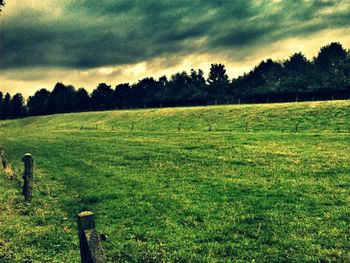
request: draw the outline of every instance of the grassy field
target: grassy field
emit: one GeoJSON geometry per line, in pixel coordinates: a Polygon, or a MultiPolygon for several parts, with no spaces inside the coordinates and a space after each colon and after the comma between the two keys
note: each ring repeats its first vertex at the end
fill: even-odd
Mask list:
{"type": "Polygon", "coordinates": [[[0,176],[0,262],[79,262],[79,251],[75,217],[81,210],[92,210],[96,215],[97,228],[109,237],[103,244],[109,262],[326,262],[335,261],[350,262],[350,100],[322,102],[200,107],[112,111],[55,115],[0,122],[0,145],[5,149],[15,174],[8,172],[0,176]],[[35,189],[32,203],[25,203],[21,195],[18,180],[23,170],[21,158],[25,152],[32,152],[35,162],[35,189]],[[298,121],[298,132],[294,131],[298,121]]]}

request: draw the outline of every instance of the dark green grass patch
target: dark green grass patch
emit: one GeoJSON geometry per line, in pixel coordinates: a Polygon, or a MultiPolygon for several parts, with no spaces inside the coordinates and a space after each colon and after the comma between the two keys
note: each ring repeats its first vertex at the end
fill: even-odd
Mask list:
{"type": "Polygon", "coordinates": [[[24,204],[17,184],[1,176],[0,257],[5,262],[22,262],[28,258],[36,262],[78,262],[79,254],[75,220],[77,213],[83,210],[92,210],[96,215],[97,228],[109,237],[103,244],[109,261],[148,262],[223,262],[247,261],[266,262],[291,262],[350,261],[349,197],[350,186],[350,135],[346,131],[349,127],[343,125],[339,131],[330,124],[349,121],[345,117],[349,110],[349,102],[326,102],[305,104],[230,106],[111,112],[51,116],[35,119],[44,127],[33,132],[15,128],[25,122],[29,130],[34,130],[26,119],[4,123],[1,134],[0,143],[6,150],[13,166],[20,172],[22,166],[20,159],[25,152],[31,152],[35,160],[35,186],[33,204],[24,204]],[[244,132],[244,121],[231,130],[228,119],[245,115],[252,119],[272,118],[278,126],[257,126],[249,132],[244,132]],[[283,120],[297,119],[296,114],[306,116],[310,115],[305,130],[296,133],[284,128],[283,120]],[[97,119],[106,126],[100,130],[74,130],[70,128],[94,123],[97,119]],[[219,125],[209,132],[205,122],[197,121],[201,116],[208,116],[219,125]],[[112,131],[106,128],[113,120],[126,125],[112,131]],[[134,131],[129,130],[130,117],[140,122],[134,131]],[[191,130],[176,131],[179,119],[191,130]],[[55,130],[56,124],[65,128],[55,130]],[[319,132],[313,127],[322,127],[319,132]],[[317,108],[317,119],[313,112],[317,108]],[[149,129],[151,123],[158,124],[149,129]],[[185,122],[188,115],[191,121],[185,122]]]}

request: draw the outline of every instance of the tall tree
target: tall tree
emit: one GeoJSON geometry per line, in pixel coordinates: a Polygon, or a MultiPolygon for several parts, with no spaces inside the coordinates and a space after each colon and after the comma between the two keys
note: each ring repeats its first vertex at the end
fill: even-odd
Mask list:
{"type": "Polygon", "coordinates": [[[50,113],[59,113],[74,112],[77,110],[76,105],[76,92],[73,86],[70,85],[66,86],[62,83],[60,82],[55,85],[55,86],[53,90],[50,95],[48,102],[48,105],[50,113]]]}
{"type": "Polygon", "coordinates": [[[190,86],[191,91],[191,95],[189,98],[191,104],[194,105],[200,104],[204,104],[207,96],[206,83],[204,76],[204,72],[200,69],[197,70],[191,69],[190,77],[191,81],[191,88],[190,86]]]}
{"type": "Polygon", "coordinates": [[[310,88],[313,84],[312,78],[314,78],[313,73],[313,66],[311,62],[300,52],[292,55],[287,60],[283,62],[283,72],[279,86],[279,92],[278,97],[286,99],[293,100],[297,97],[295,96],[307,98],[314,96],[310,92],[310,88]]]}
{"type": "Polygon", "coordinates": [[[39,115],[45,115],[50,113],[48,106],[49,101],[50,93],[48,90],[44,89],[39,89],[41,90],[36,91],[34,95],[29,97],[27,104],[28,110],[28,115],[32,116],[39,115]]]}
{"type": "Polygon", "coordinates": [[[323,98],[328,98],[334,95],[341,98],[346,97],[347,92],[348,88],[348,82],[347,80],[349,76],[347,72],[347,52],[339,42],[334,42],[321,48],[318,54],[314,59],[315,69],[318,72],[315,75],[316,84],[313,88],[313,92],[316,93],[323,98]]]}
{"type": "Polygon", "coordinates": [[[92,108],[95,110],[109,110],[115,108],[114,96],[114,92],[111,88],[111,86],[110,86],[105,83],[100,83],[96,89],[92,92],[91,98],[92,108]]]}
{"type": "Polygon", "coordinates": [[[214,100],[218,100],[222,102],[226,100],[226,98],[230,91],[229,88],[230,88],[228,75],[226,73],[226,69],[224,65],[222,64],[211,64],[209,75],[207,80],[209,85],[208,88],[208,96],[209,100],[213,101],[214,100]]]}
{"type": "Polygon", "coordinates": [[[9,93],[6,93],[1,106],[2,106],[1,109],[0,115],[1,113],[1,119],[8,119],[10,117],[11,105],[11,97],[9,93]]]}
{"type": "Polygon", "coordinates": [[[316,67],[322,70],[330,70],[328,69],[334,68],[341,63],[346,60],[347,56],[347,52],[339,42],[332,42],[332,43],[321,48],[318,54],[314,59],[314,64],[315,62],[316,67]]]}
{"type": "Polygon", "coordinates": [[[122,84],[118,84],[115,89],[114,94],[114,98],[116,105],[117,108],[129,108],[132,106],[131,101],[131,88],[129,84],[130,83],[124,83],[122,84]]]}
{"type": "Polygon", "coordinates": [[[12,118],[17,118],[24,117],[26,113],[26,108],[24,103],[24,99],[22,95],[23,94],[17,93],[12,98],[10,104],[10,112],[9,117],[12,118]]]}
{"type": "Polygon", "coordinates": [[[0,120],[1,118],[2,107],[3,101],[3,94],[0,90],[0,120]]]}
{"type": "Polygon", "coordinates": [[[79,112],[86,111],[90,110],[91,108],[91,99],[87,91],[83,88],[79,88],[76,93],[76,97],[77,109],[79,112]]]}

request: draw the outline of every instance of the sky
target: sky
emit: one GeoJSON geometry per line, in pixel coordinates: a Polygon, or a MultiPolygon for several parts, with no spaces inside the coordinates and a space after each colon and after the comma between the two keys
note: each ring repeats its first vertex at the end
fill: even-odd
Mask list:
{"type": "Polygon", "coordinates": [[[262,60],[270,58],[277,60],[286,59],[295,52],[302,52],[310,59],[318,53],[320,47],[333,42],[340,42],[346,49],[350,48],[350,0],[98,0],[8,0],[0,15],[0,91],[13,93],[20,92],[26,97],[34,94],[36,90],[43,88],[51,90],[57,81],[73,85],[77,88],[85,87],[90,93],[101,81],[113,86],[126,82],[133,83],[145,77],[159,77],[165,74],[169,77],[176,72],[201,68],[207,76],[211,63],[222,63],[226,66],[229,77],[234,78],[250,70],[262,60]]]}

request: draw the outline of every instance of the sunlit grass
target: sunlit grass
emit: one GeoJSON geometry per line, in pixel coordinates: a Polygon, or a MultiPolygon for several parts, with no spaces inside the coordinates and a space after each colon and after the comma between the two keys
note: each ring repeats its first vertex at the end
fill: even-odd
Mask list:
{"type": "Polygon", "coordinates": [[[350,101],[332,101],[327,102],[245,105],[117,111],[70,114],[30,118],[2,123],[0,143],[4,147],[16,174],[20,177],[22,166],[20,159],[24,153],[31,152],[35,160],[35,186],[33,203],[25,204],[22,199],[18,182],[3,176],[0,180],[0,210],[0,261],[12,262],[30,259],[36,262],[78,262],[79,256],[75,217],[81,210],[92,210],[97,216],[97,228],[109,237],[103,244],[109,261],[179,262],[252,261],[278,262],[285,261],[350,261],[349,227],[350,165],[348,161],[350,156],[350,101]],[[249,123],[249,132],[245,132],[245,121],[249,123]],[[294,131],[297,120],[300,124],[298,132],[294,131]],[[183,131],[177,131],[179,121],[183,131]],[[212,131],[208,132],[208,125],[212,125],[212,131]]]}

